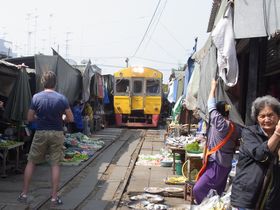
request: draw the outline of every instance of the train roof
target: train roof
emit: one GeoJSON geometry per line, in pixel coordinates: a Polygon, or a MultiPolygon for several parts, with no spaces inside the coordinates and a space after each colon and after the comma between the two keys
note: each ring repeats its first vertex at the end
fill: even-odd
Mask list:
{"type": "Polygon", "coordinates": [[[136,67],[130,67],[124,68],[114,73],[114,76],[117,77],[147,77],[152,78],[150,77],[157,78],[163,78],[163,73],[158,70],[152,68],[146,67],[140,67],[134,66],[136,67]]]}

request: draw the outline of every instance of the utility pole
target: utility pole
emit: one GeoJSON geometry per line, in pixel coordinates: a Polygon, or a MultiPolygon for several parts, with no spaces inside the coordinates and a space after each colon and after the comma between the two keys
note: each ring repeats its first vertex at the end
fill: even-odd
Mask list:
{"type": "Polygon", "coordinates": [[[126,58],[125,60],[126,64],[126,67],[128,67],[129,59],[130,58],[126,58]]]}
{"type": "Polygon", "coordinates": [[[35,14],[34,19],[35,17],[34,22],[34,54],[36,54],[37,48],[36,50],[37,45],[36,47],[37,42],[36,44],[37,39],[36,41],[37,37],[37,23],[38,15],[35,14]]]}
{"type": "Polygon", "coordinates": [[[31,45],[31,38],[32,32],[30,30],[30,25],[31,13],[27,13],[27,39],[26,54],[29,55],[30,55],[31,45]]]}
{"type": "Polygon", "coordinates": [[[51,48],[53,43],[52,40],[52,22],[53,14],[51,14],[53,13],[49,14],[49,46],[47,47],[51,48]]]}
{"type": "Polygon", "coordinates": [[[68,59],[68,55],[69,45],[69,40],[70,42],[69,35],[72,33],[70,32],[66,32],[66,43],[65,54],[65,58],[68,59]]]}

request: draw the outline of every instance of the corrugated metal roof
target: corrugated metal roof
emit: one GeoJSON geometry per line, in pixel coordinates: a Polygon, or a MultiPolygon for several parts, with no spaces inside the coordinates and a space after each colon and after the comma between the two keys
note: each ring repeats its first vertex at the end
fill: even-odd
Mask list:
{"type": "Polygon", "coordinates": [[[219,10],[221,4],[221,0],[213,0],[211,12],[208,24],[207,32],[211,32],[213,29],[214,24],[216,16],[219,10]]]}

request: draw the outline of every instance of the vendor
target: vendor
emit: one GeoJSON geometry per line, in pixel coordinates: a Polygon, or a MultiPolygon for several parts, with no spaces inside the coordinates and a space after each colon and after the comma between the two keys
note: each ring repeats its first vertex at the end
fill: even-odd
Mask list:
{"type": "Polygon", "coordinates": [[[224,192],[227,181],[227,179],[232,167],[232,161],[237,141],[240,138],[241,130],[239,126],[229,120],[229,112],[230,106],[224,101],[216,102],[215,96],[217,81],[212,80],[210,93],[209,95],[208,102],[209,122],[207,134],[207,142],[205,148],[205,152],[204,156],[203,165],[197,176],[195,186],[194,184],[193,193],[194,197],[197,204],[200,204],[207,195],[211,189],[216,190],[219,195],[220,195],[224,192]]]}
{"type": "Polygon", "coordinates": [[[73,121],[71,131],[72,133],[83,132],[83,118],[82,114],[83,110],[83,103],[79,100],[75,101],[74,103],[72,108],[71,106],[74,118],[74,123],[73,121]]]}

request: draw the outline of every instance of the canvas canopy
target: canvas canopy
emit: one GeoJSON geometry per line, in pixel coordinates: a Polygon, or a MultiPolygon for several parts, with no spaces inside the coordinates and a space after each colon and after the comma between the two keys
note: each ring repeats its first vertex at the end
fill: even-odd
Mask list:
{"type": "Polygon", "coordinates": [[[80,71],[74,68],[63,59],[57,52],[53,50],[53,55],[39,55],[24,57],[8,59],[8,61],[15,64],[19,64],[24,63],[28,66],[35,69],[35,73],[36,87],[34,87],[35,91],[33,93],[43,90],[41,83],[41,77],[44,72],[50,70],[56,73],[57,77],[57,84],[56,91],[57,91],[65,95],[68,99],[70,104],[79,98],[82,90],[82,76],[80,71]]]}
{"type": "Polygon", "coordinates": [[[245,1],[234,1],[234,26],[235,38],[238,39],[246,38],[261,37],[272,36],[276,33],[279,33],[280,29],[280,24],[279,20],[280,14],[280,0],[247,0],[245,1]]]}
{"type": "Polygon", "coordinates": [[[57,76],[57,82],[56,91],[64,95],[68,98],[70,104],[71,104],[75,103],[73,102],[78,99],[81,93],[82,81],[82,76],[80,71],[76,69],[75,69],[69,64],[60,56],[58,54],[56,55],[51,56],[41,55],[36,55],[35,58],[36,80],[36,92],[43,90],[43,88],[40,81],[42,76],[45,71],[53,71],[57,76]]]}
{"type": "Polygon", "coordinates": [[[0,95],[7,98],[9,96],[16,81],[19,71],[16,65],[0,60],[0,82],[1,80],[0,87],[0,95]]]}
{"type": "Polygon", "coordinates": [[[1,97],[8,98],[5,105],[4,118],[10,120],[19,121],[26,120],[28,110],[30,105],[31,99],[31,93],[29,83],[29,77],[26,71],[25,67],[20,67],[11,63],[0,60],[0,93],[1,97]]]}
{"type": "Polygon", "coordinates": [[[27,113],[30,106],[32,95],[31,97],[31,93],[29,83],[29,78],[26,69],[23,67],[21,67],[18,72],[19,72],[16,82],[14,85],[10,95],[9,95],[7,103],[5,108],[4,117],[5,118],[16,121],[20,122],[26,120],[27,118],[27,113]]]}

